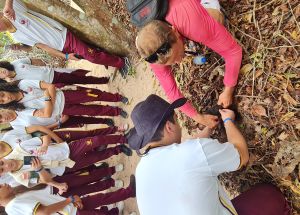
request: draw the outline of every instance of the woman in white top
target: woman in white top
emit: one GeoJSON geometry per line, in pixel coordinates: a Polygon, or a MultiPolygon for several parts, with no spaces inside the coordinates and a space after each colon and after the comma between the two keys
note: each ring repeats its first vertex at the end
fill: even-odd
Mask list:
{"type": "Polygon", "coordinates": [[[85,76],[90,71],[79,69],[78,70],[61,68],[54,68],[47,66],[41,59],[35,59],[23,58],[14,61],[10,63],[11,62],[5,61],[0,61],[0,79],[10,82],[24,79],[44,81],[44,82],[56,84],[58,83],[69,84],[104,84],[108,83],[109,79],[108,77],[101,77],[101,78],[90,76],[85,76]]]}
{"type": "Polygon", "coordinates": [[[113,208],[109,210],[107,207],[102,207],[99,209],[95,209],[102,205],[97,200],[98,194],[90,196],[86,196],[81,198],[76,195],[65,198],[57,195],[53,195],[48,193],[43,190],[39,190],[31,191],[32,188],[21,187],[13,188],[6,184],[2,184],[4,185],[0,185],[0,205],[5,207],[5,212],[9,215],[39,215],[52,214],[56,215],[60,214],[77,215],[118,215],[123,208],[121,204],[117,208],[113,208]]]}
{"type": "MultiPolygon", "coordinates": [[[[42,81],[34,80],[23,80],[5,84],[0,84],[0,107],[17,111],[26,109],[34,109],[34,113],[29,113],[36,117],[48,119],[46,123],[41,124],[37,123],[33,123],[32,125],[42,125],[47,126],[51,125],[56,126],[55,123],[59,121],[62,115],[71,115],[108,116],[115,116],[120,115],[125,118],[127,117],[127,113],[118,107],[98,105],[87,105],[81,104],[86,102],[101,101],[107,101],[116,102],[120,101],[124,103],[128,103],[128,99],[118,94],[109,93],[94,89],[80,88],[76,90],[56,90],[54,85],[46,83],[42,81]],[[53,123],[49,123],[50,119],[53,123]]],[[[15,125],[23,125],[21,124],[12,123],[15,125]]],[[[43,121],[42,119],[38,121],[43,121]]]]}

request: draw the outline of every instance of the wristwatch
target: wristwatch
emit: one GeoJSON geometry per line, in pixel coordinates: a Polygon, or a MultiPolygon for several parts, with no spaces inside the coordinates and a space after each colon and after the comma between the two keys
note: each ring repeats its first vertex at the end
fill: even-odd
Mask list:
{"type": "Polygon", "coordinates": [[[53,99],[50,97],[45,97],[44,100],[47,101],[51,101],[53,99]]]}

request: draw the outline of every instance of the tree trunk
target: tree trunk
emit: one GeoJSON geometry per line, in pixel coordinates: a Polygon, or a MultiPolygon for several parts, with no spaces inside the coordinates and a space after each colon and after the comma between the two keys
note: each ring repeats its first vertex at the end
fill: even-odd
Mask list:
{"type": "Polygon", "coordinates": [[[76,2],[85,12],[85,14],[80,12],[58,0],[24,0],[28,7],[35,11],[41,13],[58,21],[73,31],[83,39],[104,49],[111,53],[126,56],[130,55],[132,56],[137,54],[134,43],[134,37],[133,33],[127,30],[110,12],[104,2],[97,0],[77,0],[76,2]]]}

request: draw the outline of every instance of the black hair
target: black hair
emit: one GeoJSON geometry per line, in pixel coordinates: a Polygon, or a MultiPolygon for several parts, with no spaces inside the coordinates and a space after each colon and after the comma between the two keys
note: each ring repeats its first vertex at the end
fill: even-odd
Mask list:
{"type": "Polygon", "coordinates": [[[153,142],[160,141],[163,137],[163,131],[165,126],[168,121],[172,123],[173,124],[175,124],[174,114],[174,112],[175,114],[174,109],[169,115],[165,117],[165,118],[160,124],[157,129],[155,133],[149,142],[153,142]]]}
{"type": "Polygon", "coordinates": [[[8,70],[9,71],[15,71],[15,68],[14,67],[10,62],[6,61],[0,61],[0,68],[4,68],[8,70]]]}
{"type": "MultiPolygon", "coordinates": [[[[1,83],[0,86],[0,91],[10,92],[11,93],[21,92],[25,93],[18,87],[18,85],[20,81],[13,81],[15,82],[5,83],[1,83]]],[[[0,108],[5,109],[16,110],[14,111],[24,110],[25,108],[25,106],[17,101],[14,101],[7,104],[0,104],[0,108]]]]}

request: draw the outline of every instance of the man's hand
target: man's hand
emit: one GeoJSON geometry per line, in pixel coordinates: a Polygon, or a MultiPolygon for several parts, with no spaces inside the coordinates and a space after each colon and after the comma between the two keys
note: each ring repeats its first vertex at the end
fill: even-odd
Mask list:
{"type": "Polygon", "coordinates": [[[218,105],[220,105],[224,108],[226,108],[230,106],[232,104],[232,100],[234,89],[233,87],[225,87],[224,91],[220,94],[218,101],[218,105]]]}
{"type": "Polygon", "coordinates": [[[68,54],[68,59],[70,60],[79,61],[80,59],[79,60],[76,56],[75,58],[75,53],[72,53],[68,54]]]}
{"type": "Polygon", "coordinates": [[[37,158],[32,158],[31,163],[31,167],[35,170],[40,170],[42,166],[41,161],[40,162],[39,158],[35,157],[37,158]]]}
{"type": "Polygon", "coordinates": [[[55,187],[60,190],[57,192],[61,195],[68,190],[68,186],[67,183],[60,183],[55,187]]]}
{"type": "Polygon", "coordinates": [[[207,114],[197,114],[193,119],[197,122],[201,124],[210,127],[208,128],[213,128],[217,126],[218,122],[218,117],[216,116],[211,115],[207,114]]]}
{"type": "Polygon", "coordinates": [[[223,121],[228,118],[232,119],[233,120],[235,119],[235,115],[233,111],[228,109],[222,109],[218,111],[220,112],[220,113],[223,121]]]}
{"type": "Polygon", "coordinates": [[[14,9],[10,6],[5,5],[4,10],[3,8],[3,12],[4,16],[11,20],[15,20],[16,18],[14,9]]]}

